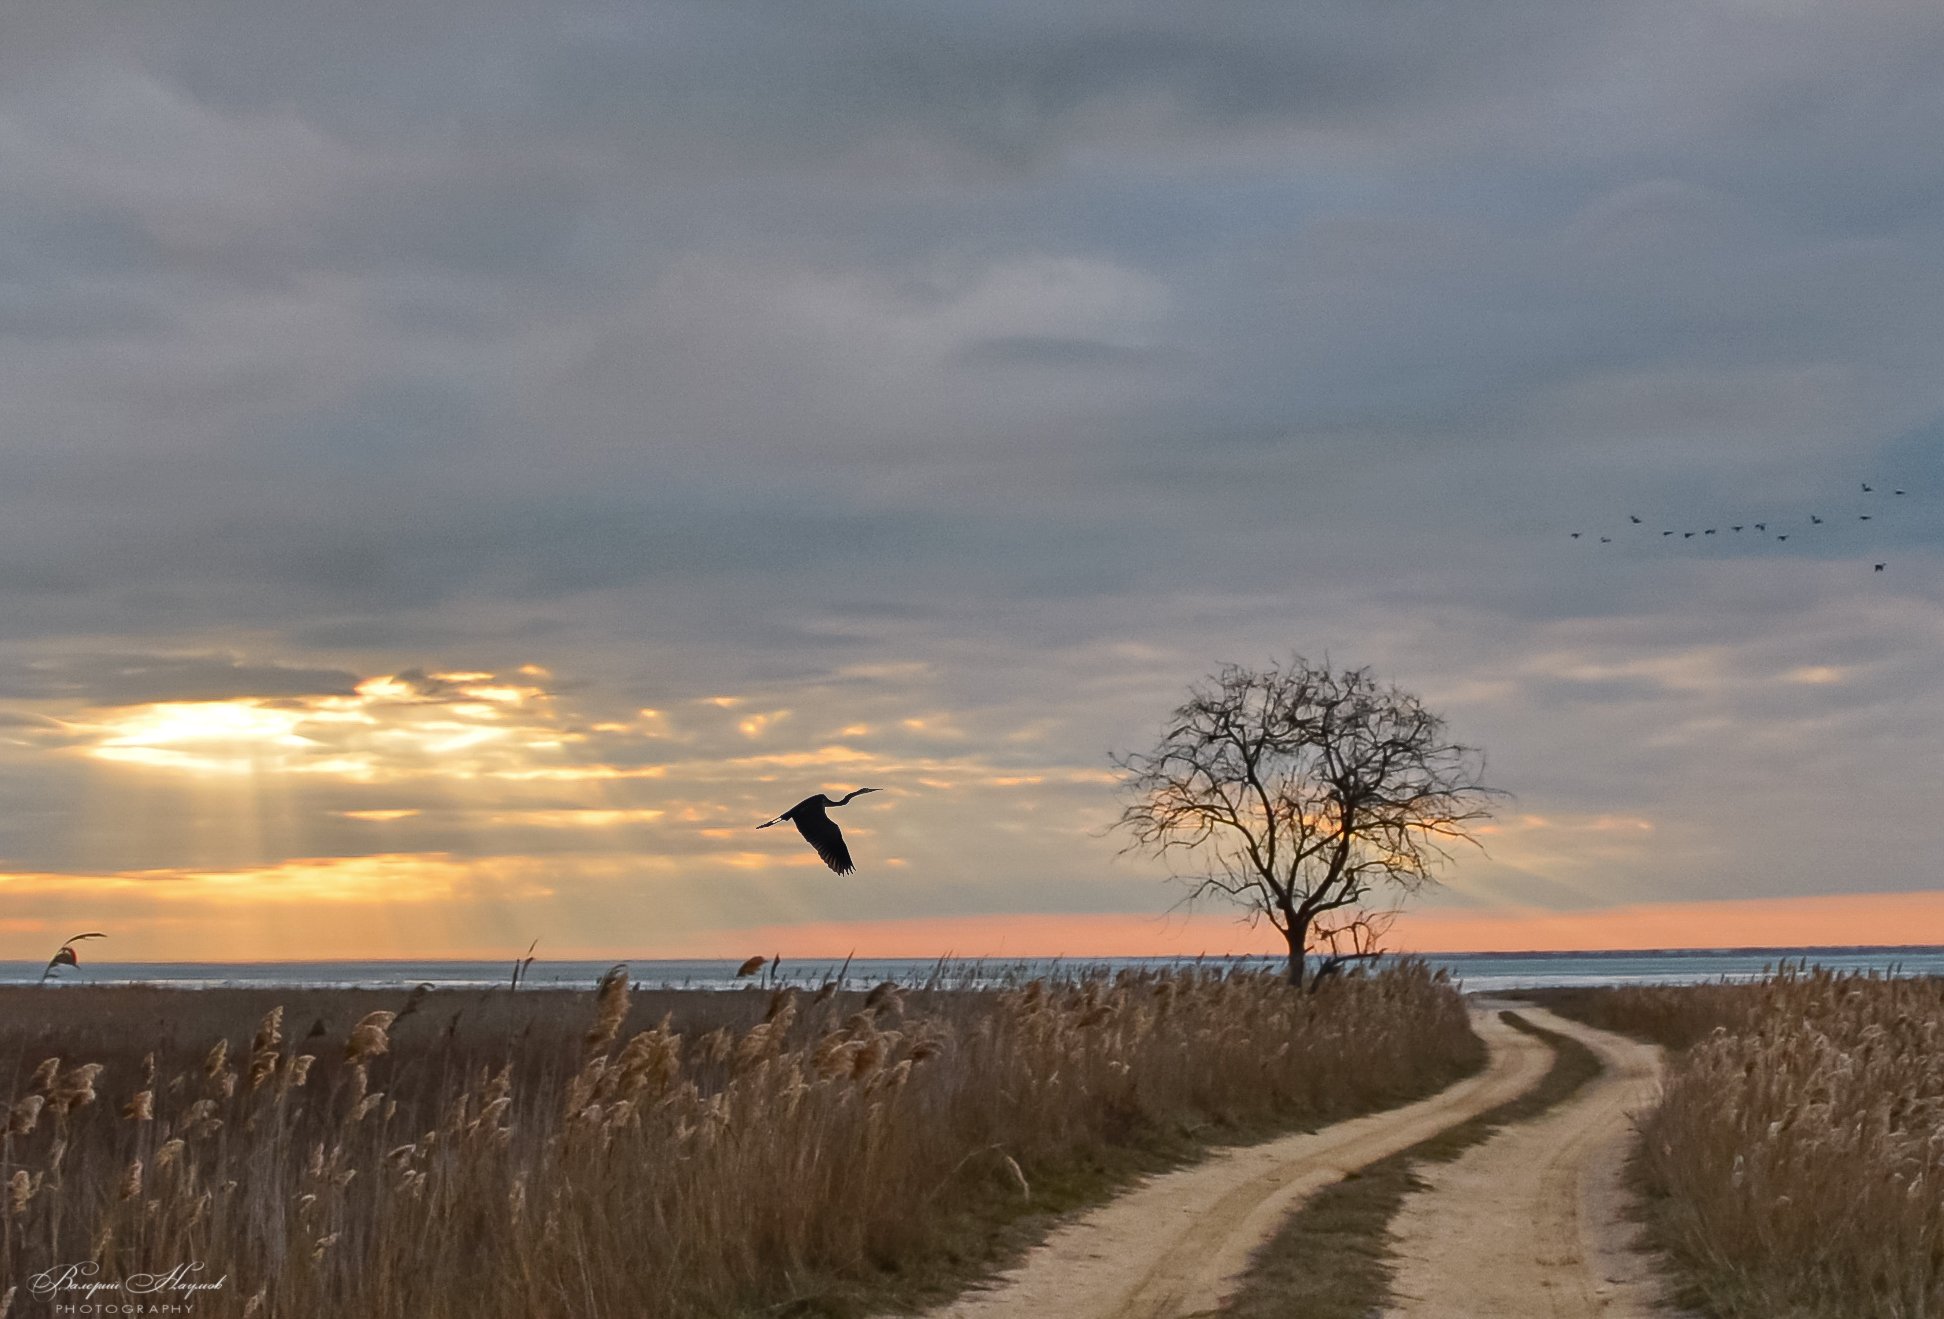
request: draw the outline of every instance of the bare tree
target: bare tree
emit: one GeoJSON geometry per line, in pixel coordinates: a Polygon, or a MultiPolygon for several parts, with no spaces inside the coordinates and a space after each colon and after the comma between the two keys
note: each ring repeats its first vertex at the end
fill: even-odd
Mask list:
{"type": "Polygon", "coordinates": [[[1216,894],[1248,907],[1251,920],[1267,918],[1287,941],[1291,984],[1305,982],[1305,954],[1322,942],[1339,968],[1348,958],[1373,955],[1388,920],[1369,908],[1374,896],[1396,899],[1436,882],[1434,871],[1450,858],[1447,845],[1475,841],[1471,827],[1489,818],[1497,790],[1484,786],[1482,755],[1448,738],[1444,721],[1412,695],[1378,683],[1366,668],[1334,670],[1299,657],[1261,671],[1231,665],[1193,687],[1152,751],[1114,756],[1127,801],[1118,823],[1132,839],[1128,848],[1194,861],[1187,901],[1216,894]]]}

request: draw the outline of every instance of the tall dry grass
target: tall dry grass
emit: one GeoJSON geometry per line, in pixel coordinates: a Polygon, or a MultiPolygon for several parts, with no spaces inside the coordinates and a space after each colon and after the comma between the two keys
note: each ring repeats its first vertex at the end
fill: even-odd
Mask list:
{"type": "Polygon", "coordinates": [[[1739,1032],[1759,1009],[1763,997],[1762,981],[1722,981],[1687,985],[1638,985],[1531,989],[1518,991],[1518,996],[1595,1027],[1631,1035],[1679,1052],[1706,1038],[1719,1028],[1739,1032]]]}
{"type": "Polygon", "coordinates": [[[1675,1060],[1662,1102],[1643,1124],[1643,1170],[1654,1192],[1662,1234],[1717,1313],[1734,1316],[1905,1319],[1944,1315],[1944,981],[1788,969],[1760,984],[1634,994],[1636,1009],[1652,999],[1651,1022],[1686,1019],[1665,1000],[1690,995],[1689,1014],[1713,1013],[1729,1019],[1675,1060]]]}
{"type": "Polygon", "coordinates": [[[226,1287],[197,1299],[197,1315],[451,1319],[834,1312],[853,1286],[922,1267],[1033,1204],[1034,1188],[1088,1161],[1186,1127],[1319,1121],[1428,1091],[1478,1060],[1456,991],[1417,963],[1298,994],[1266,975],[1193,971],[1037,982],[1003,993],[922,993],[885,985],[867,995],[789,990],[686,996],[704,1019],[641,1021],[624,972],[610,976],[570,1029],[551,994],[499,1002],[506,1033],[462,1033],[437,993],[403,1008],[371,1008],[319,1035],[304,1012],[268,1011],[252,1031],[130,1060],[127,1040],[107,1066],[51,1034],[19,1049],[0,1154],[0,1296],[16,1284],[19,1315],[34,1274],[87,1260],[112,1280],[200,1261],[226,1287]]]}

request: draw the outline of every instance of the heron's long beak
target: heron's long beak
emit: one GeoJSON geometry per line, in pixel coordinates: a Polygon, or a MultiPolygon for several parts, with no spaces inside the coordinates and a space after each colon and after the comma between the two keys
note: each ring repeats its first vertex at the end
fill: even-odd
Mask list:
{"type": "Polygon", "coordinates": [[[756,826],[757,829],[762,829],[770,827],[781,822],[783,817],[779,816],[763,824],[756,826]]]}

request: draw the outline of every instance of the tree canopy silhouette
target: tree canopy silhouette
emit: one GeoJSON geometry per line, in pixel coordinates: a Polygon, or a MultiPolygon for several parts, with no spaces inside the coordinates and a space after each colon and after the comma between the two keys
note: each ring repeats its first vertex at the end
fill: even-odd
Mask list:
{"type": "Polygon", "coordinates": [[[1386,923],[1369,911],[1377,897],[1395,901],[1436,881],[1435,871],[1450,858],[1449,844],[1475,842],[1474,827],[1491,817],[1491,802],[1504,794],[1483,784],[1483,755],[1448,738],[1445,722],[1415,696],[1379,683],[1366,668],[1336,670],[1298,657],[1260,671],[1231,664],[1191,687],[1189,700],[1174,712],[1153,751],[1115,755],[1126,803],[1118,822],[1133,849],[1193,862],[1191,871],[1176,874],[1192,886],[1187,900],[1219,895],[1247,907],[1252,921],[1266,917],[1287,941],[1290,983],[1304,983],[1306,952],[1320,945],[1340,952],[1345,930],[1370,930],[1386,923]]]}

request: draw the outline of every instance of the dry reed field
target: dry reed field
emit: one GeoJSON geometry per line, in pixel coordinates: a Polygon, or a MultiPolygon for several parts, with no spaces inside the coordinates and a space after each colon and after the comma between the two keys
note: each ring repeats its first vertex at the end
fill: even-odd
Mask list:
{"type": "Polygon", "coordinates": [[[1678,1052],[1709,1036],[1717,1027],[1739,1032],[1759,1008],[1762,998],[1758,983],[1725,981],[1687,985],[1637,985],[1519,990],[1517,995],[1587,1024],[1651,1041],[1678,1052]]]}
{"type": "Polygon", "coordinates": [[[1592,1022],[1693,1045],[1673,1061],[1664,1099],[1643,1125],[1642,1170],[1655,1202],[1658,1236],[1678,1257],[1708,1309],[1736,1319],[1913,1319],[1944,1314],[1944,981],[1787,969],[1755,984],[1604,991],[1602,1007],[1577,1013],[1592,1022]]]}
{"type": "Polygon", "coordinates": [[[1262,1128],[1324,1121],[1431,1091],[1481,1060],[1455,988],[1417,963],[1297,993],[1269,975],[1207,970],[1080,977],[992,992],[902,990],[661,994],[642,1005],[618,968],[595,994],[428,995],[378,1008],[369,994],[254,994],[255,1024],[239,1017],[241,991],[19,990],[0,999],[0,1088],[8,1097],[0,1164],[0,1289],[18,1316],[47,1312],[29,1283],[47,1270],[94,1263],[111,1280],[203,1263],[199,1278],[228,1280],[194,1302],[197,1316],[466,1317],[833,1314],[916,1295],[922,1281],[987,1262],[1006,1225],[1044,1204],[1044,1189],[1128,1150],[1159,1150],[1262,1128]]]}

